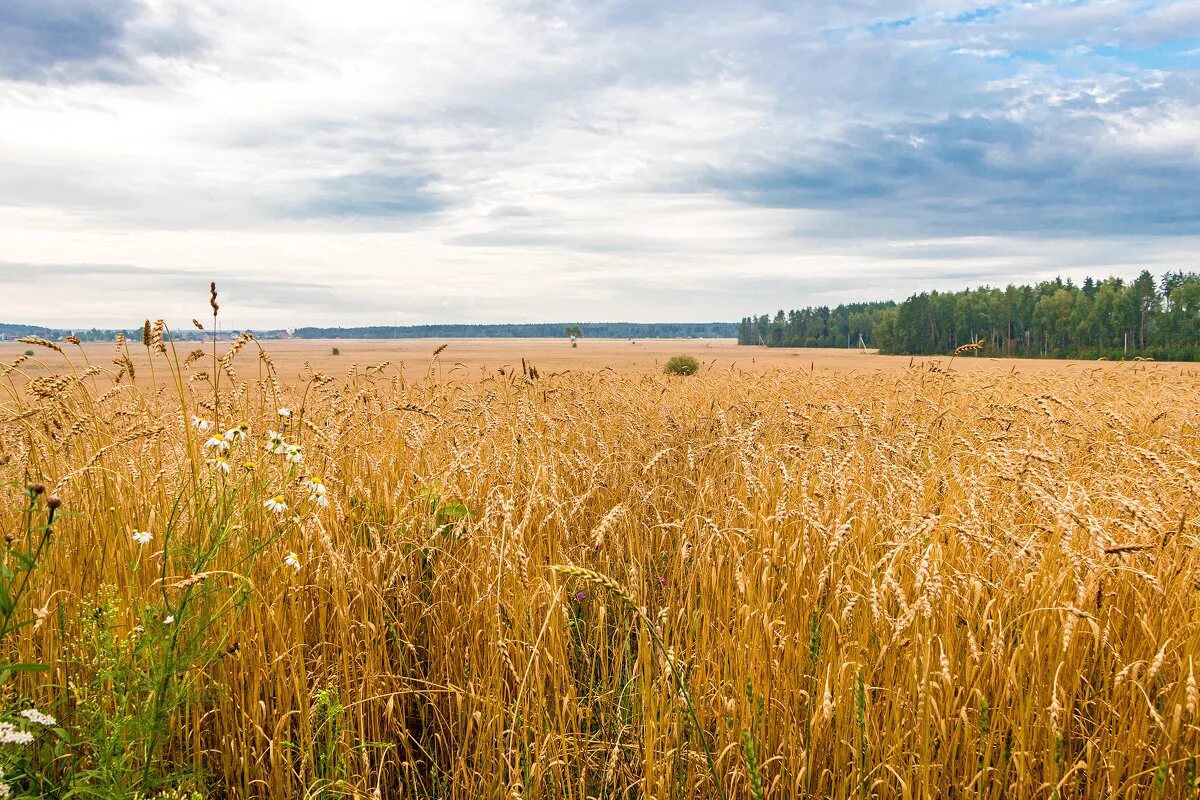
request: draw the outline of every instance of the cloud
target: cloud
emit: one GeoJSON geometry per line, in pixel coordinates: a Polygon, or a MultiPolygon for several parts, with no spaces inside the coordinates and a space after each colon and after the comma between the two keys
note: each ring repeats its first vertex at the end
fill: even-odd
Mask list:
{"type": "Polygon", "coordinates": [[[413,7],[358,0],[10,0],[0,5],[0,248],[0,282],[29,321],[192,313],[192,283],[219,274],[247,324],[554,319],[732,319],[772,306],[903,295],[934,284],[1031,279],[1061,271],[1135,272],[1141,264],[1185,267],[1200,230],[1200,38],[1200,7],[1188,0],[979,3],[975,0],[857,0],[853,3],[577,0],[455,0],[413,7]]]}
{"type": "Polygon", "coordinates": [[[445,205],[429,188],[436,176],[371,173],[361,173],[320,180],[314,190],[313,197],[302,203],[284,210],[286,215],[300,218],[315,217],[401,218],[407,216],[434,213],[445,205]]]}
{"type": "Polygon", "coordinates": [[[200,40],[190,28],[182,6],[147,6],[137,0],[6,0],[0,7],[0,77],[18,81],[47,82],[87,81],[120,83],[138,80],[136,61],[141,56],[169,57],[190,52],[200,46],[200,40]]]}
{"type": "Polygon", "coordinates": [[[91,62],[116,60],[121,56],[123,35],[126,24],[136,14],[136,4],[131,0],[9,0],[0,7],[0,74],[11,78],[24,79],[42,78],[58,66],[91,62]]]}
{"type": "MultiPolygon", "coordinates": [[[[843,209],[854,212],[856,225],[872,217],[884,229],[904,227],[918,233],[936,232],[951,236],[1009,233],[1035,234],[1068,231],[1082,235],[1125,234],[1186,234],[1200,232],[1200,201],[1191,189],[1200,179],[1200,163],[1179,148],[1118,146],[1121,136],[1113,133],[1103,115],[1041,110],[1033,118],[1019,121],[1008,116],[950,115],[937,121],[880,126],[859,125],[846,129],[838,139],[820,143],[810,155],[709,173],[702,182],[743,202],[778,207],[843,209]]],[[[1125,138],[1137,138],[1139,130],[1125,131],[1125,138]]]]}

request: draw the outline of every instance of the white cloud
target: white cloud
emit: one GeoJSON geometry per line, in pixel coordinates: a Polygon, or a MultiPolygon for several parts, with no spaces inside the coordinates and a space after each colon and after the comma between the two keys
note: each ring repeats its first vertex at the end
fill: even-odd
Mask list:
{"type": "MultiPolygon", "coordinates": [[[[1185,74],[1093,50],[1127,40],[1146,47],[1173,43],[1193,3],[1007,6],[975,18],[967,2],[807,3],[789,13],[743,5],[450,1],[433,4],[148,0],[136,14],[123,4],[91,57],[63,61],[46,46],[0,75],[0,279],[13,321],[114,324],[158,314],[190,319],[210,275],[228,284],[227,311],[252,325],[588,319],[732,319],[778,305],[902,296],[932,283],[1016,280],[1075,270],[1132,272],[1144,265],[1183,266],[1200,228],[1196,201],[1166,196],[1200,170],[1195,134],[1200,98],[1185,74]],[[1154,207],[1133,215],[1122,209],[1156,198],[1154,207]]],[[[32,24],[0,13],[0,28],[32,24]]]]}

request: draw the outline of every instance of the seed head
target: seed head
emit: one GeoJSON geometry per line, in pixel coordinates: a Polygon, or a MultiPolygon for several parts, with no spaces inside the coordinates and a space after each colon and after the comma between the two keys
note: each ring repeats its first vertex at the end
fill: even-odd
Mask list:
{"type": "Polygon", "coordinates": [[[636,601],[630,592],[613,578],[584,568],[565,565],[552,565],[549,569],[560,574],[576,577],[607,589],[632,608],[639,609],[636,601]]]}

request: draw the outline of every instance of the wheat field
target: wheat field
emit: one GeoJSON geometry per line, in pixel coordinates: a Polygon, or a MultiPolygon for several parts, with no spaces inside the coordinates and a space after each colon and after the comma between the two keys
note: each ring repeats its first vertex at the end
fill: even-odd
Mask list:
{"type": "Polygon", "coordinates": [[[248,337],[214,351],[177,352],[163,326],[147,324],[144,342],[120,343],[102,359],[70,343],[29,342],[37,355],[7,363],[0,398],[0,487],[6,540],[0,633],[4,664],[30,666],[3,673],[4,719],[33,739],[3,743],[4,780],[14,793],[67,797],[392,798],[1025,798],[1196,797],[1200,731],[1200,568],[1196,502],[1200,494],[1200,383],[1176,366],[1137,363],[1026,372],[964,369],[961,357],[869,374],[838,370],[711,368],[684,379],[649,369],[447,374],[439,353],[417,377],[388,364],[280,378],[268,353],[248,337]]]}

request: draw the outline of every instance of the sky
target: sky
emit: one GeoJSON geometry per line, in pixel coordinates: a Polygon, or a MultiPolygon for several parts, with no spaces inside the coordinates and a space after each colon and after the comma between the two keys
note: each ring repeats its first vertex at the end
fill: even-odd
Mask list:
{"type": "Polygon", "coordinates": [[[917,291],[1200,266],[1200,1],[977,2],[894,0],[828,2],[441,0],[435,3],[304,0],[1,0],[0,5],[0,321],[69,326],[133,326],[146,317],[185,322],[206,312],[208,280],[218,281],[225,324],[235,328],[447,322],[710,321],[815,304],[905,297],[917,291]]]}

